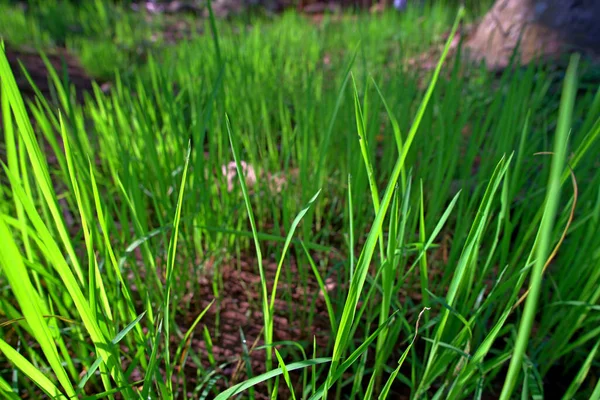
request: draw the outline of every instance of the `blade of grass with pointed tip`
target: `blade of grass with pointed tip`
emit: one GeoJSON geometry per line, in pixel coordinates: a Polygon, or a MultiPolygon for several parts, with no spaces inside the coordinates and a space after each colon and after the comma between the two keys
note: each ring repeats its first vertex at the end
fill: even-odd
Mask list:
{"type": "MultiPolygon", "coordinates": [[[[134,326],[138,324],[139,322],[144,316],[147,313],[144,311],[133,321],[129,324],[112,339],[110,343],[116,344],[120,342],[134,326]]],[[[83,388],[89,379],[102,364],[102,359],[98,358],[86,372],[86,373],[77,386],[81,389],[83,388]]]]}
{"type": "Polygon", "coordinates": [[[0,394],[4,396],[6,399],[11,400],[19,400],[20,398],[11,387],[4,379],[0,377],[0,394]]]}
{"type": "Polygon", "coordinates": [[[600,400],[600,380],[598,380],[592,393],[590,396],[590,400],[600,400]]]}
{"type": "Polygon", "coordinates": [[[214,304],[215,300],[214,298],[200,313],[196,318],[190,327],[185,334],[181,343],[176,351],[174,359],[179,361],[180,369],[183,369],[186,354],[191,344],[191,338],[197,324],[201,321],[203,317],[213,304],[214,304]]]}
{"type": "Polygon", "coordinates": [[[296,398],[294,390],[294,387],[291,381],[288,370],[282,358],[277,349],[274,349],[280,368],[281,368],[284,379],[290,391],[292,399],[295,400],[296,398]]]}
{"type": "Polygon", "coordinates": [[[171,296],[178,243],[183,200],[186,187],[188,169],[190,160],[191,144],[188,144],[187,152],[176,206],[176,211],[173,220],[173,232],[169,242],[168,253],[168,258],[166,270],[165,294],[163,307],[165,318],[164,334],[165,346],[165,354],[166,383],[169,394],[173,394],[172,379],[173,367],[171,364],[171,356],[169,348],[171,339],[170,335],[171,325],[171,296]]]}
{"type": "MultiPolygon", "coordinates": [[[[342,378],[344,373],[354,364],[358,358],[362,356],[376,338],[394,321],[399,310],[397,310],[390,316],[384,324],[382,324],[367,338],[341,363],[333,377],[332,382],[336,382],[342,378]]],[[[329,383],[327,381],[323,383],[309,399],[310,400],[316,400],[324,398],[329,383]]]]}
{"type": "Polygon", "coordinates": [[[2,84],[6,86],[6,91],[2,91],[7,95],[9,103],[13,111],[20,136],[24,142],[31,164],[33,171],[33,175],[50,211],[60,237],[73,264],[73,267],[81,283],[84,283],[83,274],[63,221],[62,215],[56,201],[56,196],[52,187],[48,166],[37,141],[21,95],[5,54],[3,50],[0,59],[0,74],[3,80],[2,84]]]}
{"type": "Polygon", "coordinates": [[[8,360],[9,360],[51,398],[58,399],[67,399],[63,393],[56,387],[48,377],[6,342],[0,338],[0,352],[5,354],[8,360]]]}
{"type": "Polygon", "coordinates": [[[154,383],[159,384],[155,380],[155,375],[158,370],[158,353],[160,346],[162,329],[163,325],[163,319],[158,319],[158,326],[155,332],[153,344],[150,356],[149,361],[148,367],[145,373],[141,394],[141,399],[147,399],[151,397],[149,397],[152,386],[154,383]]]}
{"type": "MultiPolygon", "coordinates": [[[[229,116],[225,115],[226,125],[231,149],[236,165],[237,174],[240,183],[248,217],[251,225],[253,236],[261,284],[261,290],[262,306],[264,325],[265,345],[270,345],[273,341],[270,332],[272,332],[272,319],[270,313],[268,294],[260,244],[258,237],[258,233],[245,179],[245,175],[237,154],[237,148],[234,142],[229,116]]],[[[266,369],[270,371],[272,364],[272,355],[271,351],[266,351],[266,369]]]]}
{"type": "Polygon", "coordinates": [[[389,394],[390,389],[396,378],[399,373],[402,366],[417,337],[419,329],[419,322],[423,313],[427,310],[431,310],[429,307],[425,307],[419,314],[415,326],[415,333],[412,340],[403,353],[399,359],[397,368],[393,371],[380,393],[379,399],[386,399],[389,394]]]}
{"type": "Polygon", "coordinates": [[[540,224],[540,241],[536,251],[536,261],[531,274],[530,293],[526,300],[524,312],[520,323],[516,343],[500,397],[500,400],[508,400],[511,396],[517,381],[523,357],[529,342],[529,338],[536,312],[544,264],[550,250],[550,243],[560,196],[561,183],[567,149],[567,142],[572,120],[572,113],[574,105],[577,80],[577,69],[580,57],[576,54],[571,56],[564,83],[560,107],[550,175],[542,220],[540,224]]]}
{"type": "MultiPolygon", "coordinates": [[[[282,368],[276,368],[246,381],[238,384],[224,391],[217,396],[214,400],[225,400],[237,395],[245,390],[258,384],[269,380],[275,377],[280,376],[283,372],[282,368]]],[[[287,370],[288,372],[330,362],[331,358],[318,358],[309,360],[292,363],[287,365],[287,370]]]]}
{"type": "Polygon", "coordinates": [[[577,374],[562,397],[564,400],[577,398],[576,394],[579,389],[588,375],[592,365],[594,362],[596,354],[600,346],[600,339],[592,349],[585,360],[577,374]]]}
{"type": "MultiPolygon", "coordinates": [[[[391,124],[398,151],[398,155],[402,153],[403,144],[401,130],[399,124],[381,91],[379,87],[373,78],[372,81],[386,110],[389,119],[391,124]]],[[[405,190],[407,186],[407,181],[406,172],[404,168],[401,171],[401,181],[403,190],[405,190]]]]}
{"type": "MultiPolygon", "coordinates": [[[[326,387],[331,387],[333,377],[339,365],[339,361],[345,351],[348,344],[348,333],[354,321],[354,317],[359,295],[361,293],[378,237],[381,233],[381,229],[393,192],[406,158],[434,89],[444,61],[448,53],[451,41],[455,34],[460,20],[465,10],[461,7],[455,21],[454,25],[446,43],[444,50],[436,68],[427,91],[419,107],[417,114],[409,132],[404,148],[395,165],[378,212],[358,262],[356,270],[356,278],[350,285],[348,296],[345,303],[334,346],[332,362],[326,387]]],[[[325,389],[324,398],[328,395],[325,389]]]]}
{"type": "Polygon", "coordinates": [[[36,341],[40,346],[54,373],[69,397],[75,396],[75,391],[63,366],[55,345],[48,325],[44,319],[39,303],[41,300],[31,281],[19,250],[3,218],[0,218],[0,240],[3,244],[0,254],[0,263],[10,286],[36,341]]]}
{"type": "Polygon", "coordinates": [[[98,290],[101,302],[101,307],[109,320],[113,320],[113,314],[99,269],[95,258],[94,251],[93,234],[88,223],[90,219],[86,214],[83,202],[83,197],[79,185],[75,170],[73,155],[71,149],[69,137],[63,124],[62,115],[59,113],[59,119],[64,147],[65,157],[68,172],[80,217],[88,259],[88,288],[90,308],[95,317],[96,310],[98,306],[96,296],[98,290]]]}
{"type": "Polygon", "coordinates": [[[309,210],[313,203],[315,202],[321,191],[322,190],[318,190],[316,194],[312,197],[304,208],[299,212],[295,218],[292,223],[289,231],[286,238],[280,259],[279,263],[278,263],[273,285],[271,296],[270,304],[269,306],[271,315],[273,313],[277,287],[278,282],[282,266],[289,247],[296,229],[298,225],[309,210]]]}
{"type": "Polygon", "coordinates": [[[333,335],[335,335],[337,327],[336,324],[335,313],[331,301],[329,294],[322,278],[314,261],[310,255],[306,246],[302,243],[303,248],[312,270],[318,285],[320,289],[323,294],[330,322],[331,328],[333,335]]]}
{"type": "MultiPolygon", "coordinates": [[[[95,177],[95,170],[90,159],[88,159],[88,170],[92,192],[93,201],[96,209],[96,214],[104,242],[106,251],[108,255],[108,260],[112,269],[120,284],[119,289],[123,295],[126,303],[118,302],[117,307],[124,317],[136,318],[135,306],[133,302],[133,297],[129,286],[123,277],[109,236],[110,229],[108,223],[107,215],[104,210],[104,204],[95,177]]],[[[137,326],[136,329],[139,336],[143,338],[141,327],[137,326]]],[[[113,330],[112,334],[116,333],[113,330]]]]}
{"type": "MultiPolygon", "coordinates": [[[[476,251],[488,219],[488,215],[496,192],[513,156],[506,160],[504,156],[498,164],[489,182],[466,241],[459,260],[454,272],[446,297],[447,304],[453,307],[456,298],[461,294],[461,290],[465,286],[463,280],[470,268],[471,260],[476,251]]],[[[437,325],[433,344],[429,354],[424,373],[418,388],[417,393],[422,393],[429,384],[431,383],[428,376],[433,365],[441,338],[444,332],[450,313],[449,309],[445,309],[439,322],[437,325]]]]}
{"type": "MultiPolygon", "coordinates": [[[[366,134],[366,124],[359,100],[358,91],[353,75],[351,73],[351,78],[353,86],[356,125],[359,138],[359,143],[364,165],[367,172],[367,178],[371,195],[371,198],[375,215],[379,211],[380,203],[379,195],[375,178],[375,175],[373,166],[369,152],[369,146],[366,134]]],[[[384,250],[383,235],[379,235],[379,241],[380,255],[383,260],[384,257],[384,250]]],[[[365,93],[365,102],[367,101],[365,93]]]]}
{"type": "MultiPolygon", "coordinates": [[[[19,178],[7,170],[8,177],[15,196],[22,205],[44,245],[45,256],[50,264],[59,275],[79,314],[99,354],[117,383],[124,383],[125,379],[113,353],[113,349],[104,336],[79,286],[84,283],[82,272],[64,224],[61,213],[57,205],[54,191],[50,183],[48,169],[35,138],[31,124],[24,107],[23,101],[7,61],[6,55],[3,50],[0,56],[0,74],[3,78],[2,84],[6,86],[10,105],[13,110],[20,133],[20,137],[24,140],[34,173],[35,180],[49,208],[63,245],[65,247],[75,275],[63,255],[58,243],[40,216],[30,196],[20,184],[19,178]]],[[[125,388],[125,394],[133,395],[129,388],[125,388]]]]}

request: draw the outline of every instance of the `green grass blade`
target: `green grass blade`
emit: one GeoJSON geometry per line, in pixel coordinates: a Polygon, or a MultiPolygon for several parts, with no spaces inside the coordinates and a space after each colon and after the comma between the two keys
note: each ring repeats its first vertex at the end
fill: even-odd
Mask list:
{"type": "MultiPolygon", "coordinates": [[[[251,204],[246,183],[246,178],[237,154],[237,148],[234,142],[232,130],[228,116],[226,114],[226,124],[231,150],[236,164],[236,168],[245,204],[248,217],[250,221],[253,236],[261,284],[261,293],[264,324],[265,345],[269,346],[273,341],[270,333],[273,331],[273,321],[271,316],[266,282],[266,278],[263,265],[262,254],[253,210],[251,204]]],[[[266,369],[270,370],[272,366],[272,352],[268,350],[266,360],[266,369]]]]}
{"type": "MultiPolygon", "coordinates": [[[[276,368],[246,381],[238,384],[224,391],[217,396],[214,400],[225,400],[237,395],[249,388],[283,374],[282,368],[276,368]]],[[[330,362],[331,358],[319,358],[287,364],[287,370],[288,372],[330,362]]]]}
{"type": "MultiPolygon", "coordinates": [[[[398,179],[408,153],[426,109],[450,46],[451,41],[458,27],[458,23],[462,17],[464,11],[461,7],[450,35],[432,78],[428,89],[420,106],[407,138],[406,143],[395,165],[380,207],[360,257],[357,264],[355,279],[351,283],[340,322],[334,346],[331,368],[329,374],[327,389],[331,386],[333,378],[339,365],[340,360],[347,348],[349,339],[348,334],[354,321],[356,306],[365,281],[368,270],[378,238],[381,233],[382,225],[398,179]]],[[[323,397],[327,396],[326,390],[323,397]]]]}
{"type": "Polygon", "coordinates": [[[281,368],[284,379],[290,391],[292,399],[295,400],[296,398],[294,390],[294,387],[291,381],[288,370],[281,356],[277,350],[278,349],[274,349],[280,368],[281,368]]]}
{"type": "Polygon", "coordinates": [[[28,377],[42,390],[51,398],[56,399],[68,399],[52,382],[48,377],[7,343],[0,338],[0,352],[28,377]]]}
{"type": "Polygon", "coordinates": [[[20,398],[17,394],[7,382],[2,378],[0,378],[0,394],[5,398],[9,400],[19,400],[20,398]]]}
{"type": "Polygon", "coordinates": [[[327,289],[323,280],[313,259],[310,255],[306,246],[302,243],[303,248],[312,270],[320,290],[323,294],[330,322],[331,329],[333,334],[335,335],[337,327],[336,322],[335,312],[327,289]]]}
{"type": "Polygon", "coordinates": [[[576,394],[579,389],[583,383],[589,373],[591,367],[594,362],[597,352],[600,346],[600,339],[591,350],[577,374],[565,392],[562,398],[564,400],[576,398],[576,394]]]}
{"type": "Polygon", "coordinates": [[[590,396],[590,400],[599,400],[600,398],[600,380],[598,380],[592,393],[590,396]]]}
{"type": "MultiPolygon", "coordinates": [[[[358,360],[381,333],[388,328],[391,323],[394,322],[399,311],[398,310],[389,316],[385,323],[379,325],[379,327],[367,338],[341,363],[332,379],[332,382],[336,382],[342,378],[344,373],[358,360]]],[[[328,382],[326,380],[319,388],[308,400],[317,400],[323,398],[326,394],[328,382]]]]}
{"type": "Polygon", "coordinates": [[[164,327],[165,351],[166,382],[169,395],[173,395],[172,378],[173,367],[171,364],[171,355],[169,349],[171,337],[170,335],[171,319],[171,293],[172,289],[178,244],[180,225],[183,203],[184,195],[186,187],[188,169],[190,160],[191,144],[189,143],[187,151],[180,187],[173,224],[174,229],[169,243],[168,254],[168,259],[166,269],[165,297],[163,306],[166,323],[164,327]]]}
{"type": "Polygon", "coordinates": [[[309,210],[313,203],[315,202],[321,191],[320,189],[309,201],[307,205],[299,212],[293,221],[290,228],[285,241],[275,275],[269,308],[271,314],[273,313],[278,281],[285,257],[291,242],[296,229],[298,225],[309,210]]]}
{"type": "Polygon", "coordinates": [[[397,368],[393,371],[380,393],[379,399],[385,399],[388,397],[391,387],[400,371],[401,368],[408,354],[417,338],[419,327],[419,322],[424,312],[431,309],[428,306],[419,313],[415,327],[415,333],[412,340],[403,353],[399,359],[397,368]]]}
{"type": "Polygon", "coordinates": [[[42,314],[41,299],[31,281],[19,250],[3,218],[0,215],[0,241],[4,243],[0,255],[0,263],[16,299],[36,341],[39,345],[57,378],[68,396],[75,396],[75,391],[69,378],[63,366],[55,345],[52,333],[42,314]]]}
{"type": "Polygon", "coordinates": [[[567,149],[567,140],[571,126],[577,80],[576,73],[579,61],[579,55],[573,55],[570,60],[564,84],[554,147],[554,151],[543,216],[540,226],[540,240],[536,250],[536,261],[531,276],[530,291],[526,301],[523,315],[519,327],[517,339],[503,388],[501,393],[500,400],[508,400],[511,396],[517,381],[522,360],[529,342],[530,334],[536,312],[544,265],[549,253],[554,223],[560,197],[561,177],[563,171],[567,149]]]}

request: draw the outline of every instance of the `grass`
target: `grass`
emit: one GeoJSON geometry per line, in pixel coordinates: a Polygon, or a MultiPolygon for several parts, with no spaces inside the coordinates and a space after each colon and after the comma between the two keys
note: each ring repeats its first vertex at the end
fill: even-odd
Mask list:
{"type": "MultiPolygon", "coordinates": [[[[112,76],[113,90],[104,94],[98,87],[78,104],[56,70],[52,77],[57,99],[23,99],[4,54],[0,55],[3,134],[0,218],[0,311],[0,350],[8,361],[0,369],[0,392],[9,399],[30,396],[109,398],[173,398],[184,395],[199,398],[286,396],[291,391],[296,398],[394,398],[407,391],[414,398],[548,397],[560,390],[564,398],[599,398],[598,368],[600,179],[596,152],[600,130],[600,89],[584,83],[585,63],[573,55],[564,77],[545,64],[506,70],[500,78],[447,55],[450,37],[434,71],[427,73],[408,67],[408,60],[438,42],[442,33],[457,25],[456,9],[435,6],[427,11],[412,9],[405,14],[361,15],[317,26],[290,12],[273,21],[231,22],[211,21],[205,34],[175,45],[149,48],[147,61],[130,67],[126,62],[97,66],[112,76]],[[239,352],[245,379],[238,383],[223,371],[233,363],[212,351],[221,340],[220,305],[227,294],[224,273],[246,261],[259,278],[255,285],[246,281],[248,293],[256,292],[260,346],[253,347],[242,331],[239,352]],[[278,337],[280,317],[307,329],[319,318],[310,281],[324,293],[328,346],[318,346],[310,332],[288,341],[278,337]],[[232,160],[238,175],[229,183],[220,170],[232,160]],[[248,163],[259,177],[255,185],[241,177],[248,163]],[[272,184],[274,177],[286,179],[282,190],[272,184]],[[263,352],[260,369],[249,359],[263,352]],[[292,296],[294,286],[304,289],[299,299],[292,296]]],[[[100,1],[67,12],[84,26],[84,35],[28,21],[21,40],[47,46],[64,31],[64,43],[84,58],[95,40],[117,55],[121,51],[106,38],[121,34],[135,46],[148,34],[127,35],[142,28],[136,16],[127,11],[108,35],[101,25],[119,13],[89,21],[90,8],[114,10],[100,1]]],[[[45,15],[56,11],[54,3],[37,11],[45,15]]],[[[17,28],[6,39],[16,43],[17,28]]]]}

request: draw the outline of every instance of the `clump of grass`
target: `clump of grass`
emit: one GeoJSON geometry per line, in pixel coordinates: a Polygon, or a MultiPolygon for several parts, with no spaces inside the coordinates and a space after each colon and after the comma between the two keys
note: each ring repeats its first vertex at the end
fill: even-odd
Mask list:
{"type": "Polygon", "coordinates": [[[8,1],[0,1],[0,37],[15,49],[35,49],[39,51],[51,52],[64,48],[80,59],[83,66],[90,75],[97,79],[111,79],[115,70],[131,74],[133,67],[140,65],[150,48],[159,48],[163,42],[163,32],[167,23],[161,15],[156,15],[151,18],[145,13],[132,11],[126,5],[103,1],[75,2],[67,0],[31,1],[25,6],[16,6],[8,1]]]}
{"type": "MultiPolygon", "coordinates": [[[[3,52],[0,58],[0,82],[4,144],[0,238],[2,334],[0,349],[10,362],[0,377],[0,391],[8,397],[40,393],[55,397],[83,395],[172,398],[183,395],[229,397],[264,384],[274,398],[285,387],[299,398],[391,398],[402,386],[415,397],[463,398],[494,394],[509,398],[518,385],[526,395],[548,394],[545,381],[553,367],[574,375],[566,381],[565,396],[598,396],[593,375],[597,352],[598,256],[599,178],[594,151],[600,131],[600,90],[595,88],[575,99],[578,64],[574,56],[562,85],[562,98],[552,93],[549,69],[535,65],[505,72],[498,82],[483,70],[475,87],[463,72],[461,58],[447,59],[451,35],[424,94],[420,89],[423,77],[397,63],[413,53],[390,54],[393,24],[409,22],[401,16],[365,17],[364,31],[352,31],[352,22],[317,28],[291,13],[272,23],[257,23],[250,29],[211,22],[211,33],[152,55],[144,69],[126,79],[117,73],[111,93],[104,93],[96,86],[83,105],[76,103],[55,70],[51,76],[59,104],[40,97],[24,103],[3,52]],[[207,273],[203,260],[224,254],[229,262],[256,253],[263,327],[264,375],[250,370],[247,380],[218,393],[213,385],[220,375],[215,356],[190,346],[194,328],[203,325],[207,309],[196,309],[184,300],[187,293],[204,293],[196,276],[207,273]],[[290,275],[285,261],[291,258],[316,278],[325,296],[331,332],[329,348],[280,344],[274,334],[275,299],[288,295],[277,283],[300,284],[306,281],[290,275]],[[221,167],[233,159],[239,182],[229,191],[221,167]],[[250,191],[243,176],[242,159],[258,171],[259,181],[250,191]],[[339,261],[340,291],[328,293],[324,282],[339,261]],[[281,192],[273,191],[265,180],[269,173],[282,173],[288,182],[281,192]],[[271,253],[277,264],[275,282],[268,282],[263,263],[271,253]],[[187,362],[198,370],[194,377],[178,373],[187,362]],[[183,317],[191,315],[193,323],[186,327],[183,317]],[[301,359],[291,348],[301,347],[301,359]]],[[[211,293],[217,303],[223,292],[217,268],[211,293]]],[[[314,310],[297,311],[298,320],[312,322],[314,310]]],[[[214,338],[204,329],[207,350],[214,338]]]]}

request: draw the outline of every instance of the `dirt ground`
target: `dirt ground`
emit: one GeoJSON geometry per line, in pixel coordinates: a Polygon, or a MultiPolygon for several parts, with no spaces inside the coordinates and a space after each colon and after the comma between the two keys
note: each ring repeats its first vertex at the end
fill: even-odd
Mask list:
{"type": "MultiPolygon", "coordinates": [[[[18,50],[5,43],[7,58],[14,74],[21,92],[25,98],[33,98],[35,93],[27,77],[22,71],[21,64],[24,65],[31,79],[45,97],[50,97],[52,94],[48,71],[44,59],[34,50],[18,50]]],[[[63,79],[67,75],[70,82],[75,88],[78,100],[82,100],[84,92],[92,90],[92,80],[81,66],[75,57],[71,55],[65,50],[56,50],[51,54],[47,54],[48,60],[52,66],[63,79]]]]}
{"type": "MultiPolygon", "coordinates": [[[[248,256],[236,267],[228,263],[218,267],[223,285],[215,302],[208,311],[200,325],[206,326],[212,337],[212,353],[216,360],[216,365],[228,363],[226,367],[218,370],[227,379],[231,385],[247,379],[245,353],[249,355],[248,361],[255,375],[265,372],[265,350],[251,350],[264,344],[262,328],[264,325],[260,294],[260,279],[256,261],[252,256],[248,256]],[[246,343],[241,342],[243,333],[246,343]]],[[[312,342],[314,337],[317,345],[317,356],[327,356],[322,352],[327,349],[330,338],[329,320],[324,299],[312,273],[307,273],[307,286],[297,279],[300,275],[299,266],[292,260],[289,266],[284,267],[290,272],[284,272],[280,278],[275,305],[274,330],[274,342],[293,341],[308,344],[305,348],[308,357],[312,357],[312,342]],[[304,321],[302,317],[310,314],[306,308],[314,308],[314,318],[312,322],[304,321]],[[285,277],[287,273],[296,278],[290,286],[285,277]]],[[[193,294],[192,309],[200,311],[206,308],[214,298],[210,277],[207,273],[200,281],[201,293],[193,294]]],[[[200,333],[201,326],[191,343],[191,348],[202,354],[205,368],[211,368],[207,355],[209,345],[200,333]]],[[[265,261],[265,273],[269,292],[271,291],[277,267],[275,260],[265,261]]],[[[184,373],[189,379],[196,375],[196,366],[189,358],[184,373]]],[[[186,321],[181,324],[189,328],[196,315],[188,314],[180,316],[186,321]]],[[[256,395],[263,394],[266,398],[266,385],[261,385],[256,388],[256,395]]],[[[280,387],[282,392],[279,398],[286,398],[287,391],[282,380],[280,387]]]]}

